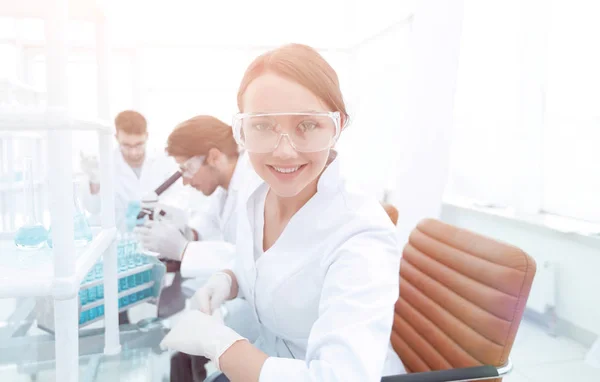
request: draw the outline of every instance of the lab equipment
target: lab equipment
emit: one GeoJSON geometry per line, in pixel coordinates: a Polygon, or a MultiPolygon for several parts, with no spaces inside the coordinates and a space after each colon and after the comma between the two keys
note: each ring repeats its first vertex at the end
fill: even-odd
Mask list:
{"type": "MultiPolygon", "coordinates": [[[[126,225],[125,218],[129,202],[133,200],[142,201],[148,199],[144,197],[149,191],[154,190],[175,172],[178,168],[173,160],[163,154],[147,151],[139,176],[133,171],[131,166],[127,163],[120,150],[116,148],[112,154],[113,169],[114,193],[116,226],[118,230],[124,230],[126,225]]],[[[83,187],[82,201],[86,209],[90,213],[89,220],[98,226],[101,220],[100,216],[101,206],[100,195],[94,192],[94,187],[83,187]]],[[[172,194],[176,194],[184,187],[180,182],[176,182],[169,189],[162,194],[161,198],[166,198],[172,194]]],[[[100,183],[100,193],[103,188],[100,183]]]]}
{"type": "Polygon", "coordinates": [[[26,250],[33,250],[41,248],[47,240],[48,232],[44,226],[38,222],[36,215],[35,206],[32,160],[31,156],[24,159],[24,192],[23,196],[25,201],[25,222],[17,231],[14,237],[14,243],[19,249],[26,250]]]}
{"type": "Polygon", "coordinates": [[[151,219],[153,218],[154,207],[158,201],[158,197],[165,191],[175,183],[182,175],[181,171],[177,171],[173,174],[151,193],[142,198],[142,208],[137,217],[137,219],[142,219],[147,216],[151,219]]]}
{"type": "MultiPolygon", "coordinates": [[[[118,306],[119,312],[125,311],[136,305],[145,302],[156,302],[155,299],[159,296],[166,267],[153,257],[143,253],[137,243],[131,236],[126,235],[119,239],[117,247],[118,275],[118,306]]],[[[103,318],[105,313],[104,272],[104,265],[101,258],[85,276],[81,283],[79,291],[79,324],[80,328],[88,325],[103,318]]],[[[54,332],[54,322],[52,300],[47,298],[38,299],[36,308],[37,314],[38,327],[52,333],[54,332]]]]}
{"type": "MultiPolygon", "coordinates": [[[[74,212],[73,216],[74,234],[74,238],[75,246],[80,247],[85,245],[92,241],[93,235],[89,224],[78,196],[78,186],[77,182],[73,182],[73,192],[74,212]]],[[[53,246],[52,235],[50,226],[48,234],[47,244],[51,249],[53,246]]]]}

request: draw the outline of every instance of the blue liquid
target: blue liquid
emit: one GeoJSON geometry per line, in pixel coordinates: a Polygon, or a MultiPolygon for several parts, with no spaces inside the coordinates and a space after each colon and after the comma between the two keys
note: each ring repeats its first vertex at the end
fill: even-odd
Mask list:
{"type": "Polygon", "coordinates": [[[84,311],[80,313],[79,324],[82,324],[88,321],[89,317],[88,311],[84,311]]]}
{"type": "Polygon", "coordinates": [[[95,279],[98,280],[103,279],[103,264],[101,263],[97,263],[94,267],[95,279]]]}
{"type": "Polygon", "coordinates": [[[121,292],[128,289],[127,277],[122,277],[124,278],[119,279],[119,292],[121,292]]]}
{"type": "Polygon", "coordinates": [[[98,299],[103,299],[104,297],[104,287],[101,283],[101,285],[96,286],[98,299]]]}
{"type": "Polygon", "coordinates": [[[104,316],[104,305],[101,305],[97,307],[98,311],[97,315],[100,316],[104,316]]]}
{"type": "Polygon", "coordinates": [[[151,271],[149,270],[143,272],[143,283],[151,282],[150,281],[151,275],[151,271]]]}
{"type": "Polygon", "coordinates": [[[96,318],[97,314],[96,308],[92,308],[91,310],[90,308],[89,314],[89,318],[90,320],[94,320],[96,318]]]}
{"type": "Polygon", "coordinates": [[[141,272],[134,274],[135,278],[135,285],[138,286],[142,284],[143,282],[143,276],[141,272]]]}
{"type": "Polygon", "coordinates": [[[81,290],[80,289],[79,294],[81,305],[84,305],[88,303],[88,295],[87,290],[81,290]]]}
{"type": "Polygon", "coordinates": [[[26,225],[20,228],[16,233],[14,240],[15,245],[20,249],[25,250],[33,250],[41,248],[44,244],[48,238],[48,231],[40,224],[36,224],[32,225],[26,225]]]}
{"type": "Polygon", "coordinates": [[[95,286],[88,289],[88,302],[91,303],[97,300],[97,290],[95,286]]]}

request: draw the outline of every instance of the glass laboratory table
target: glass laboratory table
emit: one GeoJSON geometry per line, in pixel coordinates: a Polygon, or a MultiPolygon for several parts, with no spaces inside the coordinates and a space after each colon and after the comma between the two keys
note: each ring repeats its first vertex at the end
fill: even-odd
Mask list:
{"type": "MultiPolygon", "coordinates": [[[[170,357],[172,353],[160,350],[159,345],[167,330],[168,322],[152,317],[139,320],[136,324],[124,324],[120,326],[120,337],[122,352],[116,356],[103,355],[104,343],[102,320],[89,327],[81,328],[79,332],[79,382],[104,381],[153,381],[169,381],[170,357]]],[[[34,298],[0,299],[0,381],[41,381],[55,381],[55,342],[52,334],[38,328],[36,323],[34,298]]]]}

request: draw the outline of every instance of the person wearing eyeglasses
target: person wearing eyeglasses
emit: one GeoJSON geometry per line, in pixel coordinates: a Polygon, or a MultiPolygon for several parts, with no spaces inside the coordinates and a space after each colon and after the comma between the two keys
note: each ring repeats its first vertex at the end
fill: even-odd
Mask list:
{"type": "Polygon", "coordinates": [[[196,274],[196,264],[184,255],[189,252],[195,252],[194,246],[206,248],[206,242],[215,243],[224,243],[235,244],[236,228],[236,217],[233,213],[237,195],[245,173],[250,168],[246,157],[238,152],[238,146],[233,136],[230,126],[212,116],[196,116],[177,125],[168,138],[166,152],[179,165],[184,185],[189,185],[209,198],[208,207],[194,212],[188,225],[193,233],[193,240],[185,236],[173,225],[166,221],[148,221],[145,226],[135,228],[145,248],[158,253],[165,259],[180,261],[185,257],[186,261],[182,262],[183,274],[196,274]]]}
{"type": "MultiPolygon", "coordinates": [[[[245,182],[239,197],[235,268],[216,272],[192,298],[192,309],[182,313],[161,343],[160,347],[209,358],[222,373],[214,381],[309,381],[332,382],[352,381],[379,382],[383,375],[403,373],[404,369],[390,342],[395,305],[399,291],[399,267],[401,254],[394,226],[376,198],[359,192],[344,180],[340,169],[344,157],[333,149],[348,119],[336,72],[317,51],[305,45],[291,44],[265,53],[253,61],[245,73],[238,92],[238,106],[241,113],[235,116],[233,127],[234,138],[247,152],[252,166],[259,176],[245,182]],[[253,343],[218,319],[219,306],[226,301],[242,297],[248,302],[254,317],[260,324],[260,336],[253,343]]],[[[375,135],[377,126],[369,126],[375,135]]]]}
{"type": "MultiPolygon", "coordinates": [[[[248,174],[253,175],[253,171],[245,154],[240,152],[229,125],[211,116],[200,115],[178,124],[168,137],[166,151],[179,165],[184,185],[189,185],[209,198],[208,208],[197,211],[189,221],[189,231],[193,232],[193,238],[186,236],[176,227],[168,221],[147,221],[143,227],[137,227],[135,231],[146,249],[160,254],[161,258],[179,263],[179,275],[187,280],[182,282],[182,287],[193,292],[204,284],[213,273],[221,269],[233,266],[235,250],[237,220],[238,216],[234,213],[239,190],[248,174]]],[[[171,371],[170,380],[174,382],[195,381],[203,381],[206,376],[204,365],[209,361],[204,357],[193,357],[177,352],[171,359],[171,371]]],[[[250,338],[258,337],[257,326],[253,321],[247,303],[239,298],[224,304],[222,309],[226,324],[250,338]]]]}
{"type": "MultiPolygon", "coordinates": [[[[126,220],[127,208],[131,202],[140,202],[145,195],[158,187],[178,169],[166,155],[149,153],[146,147],[148,139],[147,121],[143,115],[133,110],[126,110],[119,113],[114,120],[116,132],[115,136],[118,146],[115,150],[113,158],[114,164],[115,217],[117,228],[121,231],[127,229],[126,220]]],[[[90,212],[92,222],[99,221],[100,203],[100,183],[98,159],[94,156],[88,156],[81,153],[80,167],[86,176],[87,187],[83,187],[82,200],[86,209],[90,212]]],[[[181,189],[174,185],[160,198],[168,198],[181,189]]]]}

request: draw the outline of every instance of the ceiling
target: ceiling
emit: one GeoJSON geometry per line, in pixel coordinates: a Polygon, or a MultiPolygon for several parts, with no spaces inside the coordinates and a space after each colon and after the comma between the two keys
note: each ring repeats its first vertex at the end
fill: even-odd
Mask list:
{"type": "MultiPolygon", "coordinates": [[[[118,45],[131,45],[148,43],[165,44],[231,46],[274,46],[289,42],[300,42],[322,49],[347,48],[395,23],[406,19],[412,11],[413,0],[305,0],[298,2],[275,0],[226,0],[220,1],[172,0],[168,2],[147,0],[66,0],[69,4],[69,18],[75,20],[95,21],[98,15],[104,14],[109,21],[114,43],[118,45]]],[[[44,18],[50,5],[57,2],[50,0],[0,0],[0,16],[39,18],[44,18]]]]}

